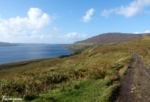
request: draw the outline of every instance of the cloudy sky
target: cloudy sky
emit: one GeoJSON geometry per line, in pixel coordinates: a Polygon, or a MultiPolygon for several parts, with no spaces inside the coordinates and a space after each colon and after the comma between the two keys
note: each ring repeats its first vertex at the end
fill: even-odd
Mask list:
{"type": "Polygon", "coordinates": [[[4,42],[37,43],[48,43],[52,44],[57,43],[71,43],[91,37],[102,33],[113,32],[136,33],[145,33],[150,32],[150,0],[0,0],[0,42],[4,42]]]}

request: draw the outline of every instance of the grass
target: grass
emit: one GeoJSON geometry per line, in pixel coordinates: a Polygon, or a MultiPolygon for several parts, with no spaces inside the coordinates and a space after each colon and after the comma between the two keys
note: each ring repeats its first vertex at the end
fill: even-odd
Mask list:
{"type": "Polygon", "coordinates": [[[142,37],[142,38],[128,44],[129,47],[132,48],[133,53],[140,56],[142,59],[145,65],[146,64],[148,66],[150,66],[150,35],[146,35],[142,37]]]}
{"type": "Polygon", "coordinates": [[[65,86],[62,85],[57,87],[57,89],[55,89],[51,92],[47,93],[49,94],[44,94],[40,95],[38,99],[37,99],[32,102],[38,102],[42,101],[42,102],[46,101],[57,102],[93,102],[91,101],[97,102],[95,101],[104,102],[108,102],[111,98],[111,94],[113,91],[114,87],[119,86],[119,84],[114,84],[110,86],[108,86],[106,85],[110,83],[110,81],[109,79],[97,80],[90,79],[88,80],[84,80],[75,82],[70,86],[67,85],[65,86]]]}
{"type": "Polygon", "coordinates": [[[123,45],[106,45],[104,46],[96,46],[85,50],[79,54],[74,55],[70,56],[65,56],[57,58],[49,59],[43,59],[35,61],[23,62],[2,66],[0,66],[1,70],[0,71],[0,92],[1,90],[0,96],[3,95],[18,97],[24,97],[26,101],[41,102],[69,102],[107,102],[114,100],[116,92],[120,85],[121,80],[125,72],[131,61],[131,55],[128,47],[123,45]],[[7,69],[6,67],[12,67],[7,69]]]}
{"type": "Polygon", "coordinates": [[[150,36],[146,35],[139,39],[128,43],[116,45],[93,46],[93,44],[89,45],[93,47],[90,46],[85,44],[78,47],[76,46],[72,46],[76,49],[78,49],[84,45],[84,51],[76,50],[78,54],[67,56],[61,56],[57,58],[48,59],[44,59],[14,63],[0,66],[0,99],[2,95],[17,97],[24,97],[24,101],[39,102],[111,102],[115,99],[117,91],[120,86],[120,84],[125,73],[132,60],[131,52],[140,56],[145,64],[150,67],[150,36]]]}

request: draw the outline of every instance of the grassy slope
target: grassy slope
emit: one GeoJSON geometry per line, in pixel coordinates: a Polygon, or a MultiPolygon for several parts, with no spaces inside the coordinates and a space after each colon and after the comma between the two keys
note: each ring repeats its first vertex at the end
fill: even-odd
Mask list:
{"type": "Polygon", "coordinates": [[[80,102],[84,101],[89,102],[93,101],[108,102],[114,98],[114,94],[116,90],[120,85],[120,82],[123,75],[131,61],[131,56],[128,47],[122,45],[112,46],[106,45],[108,46],[100,46],[102,47],[97,46],[86,50],[80,54],[69,57],[62,58],[58,58],[43,60],[36,62],[28,63],[24,65],[18,66],[14,66],[14,68],[0,70],[0,74],[2,79],[0,80],[1,86],[1,94],[6,95],[17,97],[22,97],[25,95],[25,100],[31,100],[34,102],[48,102],[46,101],[53,102],[69,102],[67,101],[74,102],[80,102]],[[7,77],[2,74],[7,72],[7,77]],[[8,76],[9,74],[11,77],[8,76]]]}
{"type": "Polygon", "coordinates": [[[72,50],[76,53],[80,53],[81,50],[84,50],[95,45],[102,45],[100,46],[105,45],[114,45],[122,43],[124,43],[135,40],[142,37],[142,34],[136,34],[120,33],[104,33],[106,34],[101,34],[87,39],[82,41],[75,42],[75,43],[65,47],[72,50]]]}
{"type": "Polygon", "coordinates": [[[139,55],[142,59],[144,63],[148,66],[150,66],[150,35],[146,35],[141,38],[133,42],[131,42],[127,45],[131,48],[132,48],[133,53],[139,55]]]}
{"type": "Polygon", "coordinates": [[[134,34],[120,33],[104,33],[106,34],[102,34],[86,39],[86,40],[75,42],[78,43],[95,43],[99,45],[103,45],[113,43],[115,44],[116,42],[117,44],[120,43],[132,41],[134,40],[142,37],[142,34],[134,34]]]}

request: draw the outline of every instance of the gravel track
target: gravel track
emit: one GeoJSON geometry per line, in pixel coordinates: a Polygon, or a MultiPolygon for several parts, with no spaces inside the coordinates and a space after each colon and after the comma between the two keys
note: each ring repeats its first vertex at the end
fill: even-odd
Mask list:
{"type": "Polygon", "coordinates": [[[121,87],[119,93],[119,94],[116,101],[114,102],[150,102],[150,69],[143,64],[142,60],[139,56],[135,55],[133,55],[133,60],[126,73],[122,81],[121,87]]]}

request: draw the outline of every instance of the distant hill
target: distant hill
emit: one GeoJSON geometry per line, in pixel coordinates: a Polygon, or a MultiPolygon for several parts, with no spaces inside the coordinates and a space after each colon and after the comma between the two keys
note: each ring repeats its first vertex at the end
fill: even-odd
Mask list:
{"type": "Polygon", "coordinates": [[[0,42],[0,46],[14,46],[18,44],[16,44],[8,43],[4,42],[0,42]]]}
{"type": "Polygon", "coordinates": [[[142,37],[142,34],[135,34],[121,33],[104,33],[106,34],[101,34],[93,37],[91,38],[86,39],[86,40],[75,42],[76,43],[95,43],[99,45],[107,44],[120,43],[131,41],[132,41],[141,37],[142,37]]]}
{"type": "Polygon", "coordinates": [[[95,45],[101,45],[114,44],[118,44],[127,42],[135,40],[142,37],[143,35],[144,34],[139,34],[123,33],[104,33],[106,34],[101,34],[87,39],[82,41],[75,42],[75,43],[70,45],[65,48],[67,48],[74,51],[76,53],[81,52],[83,50],[95,45]]]}

